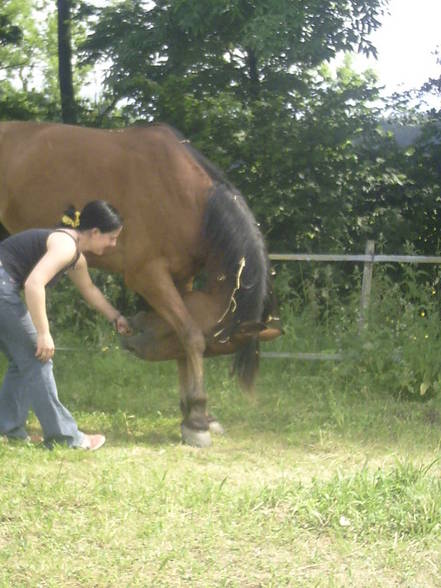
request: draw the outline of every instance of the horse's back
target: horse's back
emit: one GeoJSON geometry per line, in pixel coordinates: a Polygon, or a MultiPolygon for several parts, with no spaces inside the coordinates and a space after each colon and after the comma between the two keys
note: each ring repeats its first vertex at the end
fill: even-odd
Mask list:
{"type": "Polygon", "coordinates": [[[17,122],[0,123],[0,164],[3,180],[12,185],[16,194],[22,187],[31,188],[34,193],[42,186],[52,201],[63,196],[52,192],[51,188],[57,189],[63,185],[64,201],[71,194],[75,201],[88,202],[90,194],[79,193],[79,187],[84,192],[109,192],[107,196],[112,197],[116,188],[126,193],[124,201],[130,200],[133,186],[143,181],[140,191],[147,200],[154,189],[168,187],[167,198],[182,194],[182,186],[195,187],[202,183],[207,188],[211,183],[205,172],[191,157],[170,128],[165,125],[153,125],[146,127],[115,130],[106,130],[47,123],[17,122]]]}
{"type": "Polygon", "coordinates": [[[0,220],[11,233],[33,226],[50,226],[56,224],[65,209],[72,204],[80,208],[88,201],[99,198],[109,201],[121,212],[127,230],[121,241],[119,254],[94,262],[119,271],[131,264],[136,265],[145,264],[145,258],[163,255],[178,278],[185,278],[196,258],[203,211],[212,180],[191,156],[171,129],[164,124],[118,130],[102,130],[57,124],[9,122],[0,124],[0,220]]]}

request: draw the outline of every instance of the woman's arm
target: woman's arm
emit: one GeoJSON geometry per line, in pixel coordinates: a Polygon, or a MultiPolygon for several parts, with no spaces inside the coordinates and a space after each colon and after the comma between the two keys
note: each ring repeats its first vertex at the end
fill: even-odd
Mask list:
{"type": "Polygon", "coordinates": [[[67,265],[71,262],[76,253],[76,249],[75,244],[71,238],[60,233],[54,233],[49,236],[47,244],[47,252],[30,273],[24,284],[24,292],[26,304],[37,332],[37,345],[36,356],[42,361],[46,361],[52,357],[54,353],[54,343],[50,331],[46,310],[46,300],[45,287],[52,278],[67,265]]]}
{"type": "Polygon", "coordinates": [[[68,275],[88,304],[105,316],[110,322],[114,323],[118,332],[122,334],[128,334],[130,329],[126,319],[121,314],[105,297],[98,287],[93,284],[88,271],[87,261],[83,255],[81,255],[74,269],[68,271],[68,275]]]}

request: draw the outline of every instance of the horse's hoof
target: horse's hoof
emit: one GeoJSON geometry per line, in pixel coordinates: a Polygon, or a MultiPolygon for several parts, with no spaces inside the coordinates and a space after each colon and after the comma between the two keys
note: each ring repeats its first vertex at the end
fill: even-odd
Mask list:
{"type": "Polygon", "coordinates": [[[225,430],[223,426],[216,420],[214,420],[209,422],[209,431],[214,434],[220,435],[224,435],[225,434],[225,430]]]}
{"type": "Polygon", "coordinates": [[[182,423],[181,428],[182,440],[184,444],[195,447],[202,448],[209,447],[211,444],[211,436],[209,430],[205,431],[191,429],[183,424],[182,423]]]}

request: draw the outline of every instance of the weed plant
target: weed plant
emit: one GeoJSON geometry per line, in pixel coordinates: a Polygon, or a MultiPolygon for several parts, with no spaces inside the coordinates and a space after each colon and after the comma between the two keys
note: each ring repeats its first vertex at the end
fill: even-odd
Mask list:
{"type": "Polygon", "coordinates": [[[342,343],[352,356],[349,365],[360,384],[383,394],[389,393],[404,398],[414,397],[426,398],[441,395],[441,331],[439,270],[434,273],[409,265],[402,267],[402,278],[398,283],[392,279],[386,268],[375,268],[371,300],[366,326],[360,330],[349,330],[342,336],[342,343]]]}
{"type": "MultiPolygon", "coordinates": [[[[333,281],[335,267],[326,266],[309,273],[305,283],[301,283],[290,300],[286,300],[287,280],[283,270],[279,276],[278,289],[283,301],[282,314],[286,336],[274,344],[278,350],[337,352],[343,354],[344,360],[336,366],[332,373],[340,380],[340,385],[368,389],[371,393],[390,394],[402,397],[426,398],[439,395],[441,391],[441,361],[440,271],[437,267],[429,269],[411,265],[403,264],[398,273],[395,267],[375,265],[370,302],[363,327],[360,326],[361,273],[357,267],[343,289],[338,281],[333,281]]],[[[322,366],[316,366],[315,370],[320,371],[322,366]]]]}

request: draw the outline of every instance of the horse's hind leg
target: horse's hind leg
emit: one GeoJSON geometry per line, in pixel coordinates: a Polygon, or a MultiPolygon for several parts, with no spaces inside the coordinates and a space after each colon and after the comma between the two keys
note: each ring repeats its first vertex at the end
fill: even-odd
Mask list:
{"type": "Polygon", "coordinates": [[[182,425],[182,435],[184,443],[200,447],[208,446],[211,442],[206,408],[207,400],[203,384],[203,356],[205,349],[205,339],[203,333],[189,313],[169,273],[161,264],[151,264],[142,272],[138,271],[135,278],[127,282],[128,286],[133,288],[147,300],[159,315],[163,317],[174,329],[185,351],[186,358],[182,361],[186,368],[186,373],[184,378],[184,370],[180,368],[181,401],[185,407],[185,413],[182,425]]]}

